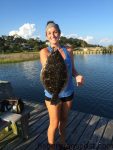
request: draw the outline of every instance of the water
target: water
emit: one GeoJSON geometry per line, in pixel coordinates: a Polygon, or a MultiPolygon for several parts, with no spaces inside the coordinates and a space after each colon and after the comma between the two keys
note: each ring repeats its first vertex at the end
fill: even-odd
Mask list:
{"type": "Polygon", "coordinates": [[[38,61],[31,61],[19,63],[9,64],[1,64],[0,67],[0,80],[6,80],[10,81],[13,87],[14,92],[16,96],[30,100],[32,100],[40,102],[44,99],[43,88],[41,83],[40,82],[40,74],[41,66],[38,59],[38,61]]]}
{"type": "MultiPolygon", "coordinates": [[[[73,102],[73,109],[88,113],[90,113],[106,117],[113,118],[113,84],[112,80],[113,72],[113,55],[107,54],[105,55],[77,55],[74,57],[75,61],[75,65],[77,69],[77,71],[84,75],[85,80],[85,84],[81,87],[77,87],[75,83],[75,94],[73,102]]],[[[15,95],[29,100],[36,101],[39,103],[44,103],[44,96],[43,87],[40,81],[40,74],[41,66],[39,60],[37,61],[32,61],[19,63],[11,64],[1,64],[0,67],[0,80],[7,80],[11,82],[14,90],[15,95]]]]}

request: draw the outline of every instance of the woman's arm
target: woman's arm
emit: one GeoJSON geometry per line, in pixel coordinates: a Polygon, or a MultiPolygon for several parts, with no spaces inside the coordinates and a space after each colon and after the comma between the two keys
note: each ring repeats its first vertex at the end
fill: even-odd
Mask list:
{"type": "Polygon", "coordinates": [[[47,58],[49,53],[47,48],[45,48],[41,50],[40,53],[40,61],[42,65],[43,68],[46,63],[47,58]]]}

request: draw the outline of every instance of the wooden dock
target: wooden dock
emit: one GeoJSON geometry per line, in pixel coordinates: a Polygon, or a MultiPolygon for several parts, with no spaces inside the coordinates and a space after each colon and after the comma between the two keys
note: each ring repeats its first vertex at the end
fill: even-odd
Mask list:
{"type": "MultiPolygon", "coordinates": [[[[69,146],[68,150],[96,150],[112,150],[113,148],[113,120],[111,119],[84,113],[71,110],[69,116],[68,122],[66,127],[67,133],[66,140],[69,145],[69,146]]],[[[33,111],[31,111],[31,116],[29,120],[29,138],[28,140],[24,140],[21,136],[15,136],[11,130],[8,132],[4,131],[0,132],[0,150],[46,150],[48,145],[47,144],[47,130],[49,123],[48,113],[46,107],[42,105],[37,105],[36,103],[30,102],[29,103],[30,106],[33,107],[33,111]]],[[[56,146],[55,144],[56,150],[58,149],[59,136],[57,132],[56,137],[56,146]]]]}

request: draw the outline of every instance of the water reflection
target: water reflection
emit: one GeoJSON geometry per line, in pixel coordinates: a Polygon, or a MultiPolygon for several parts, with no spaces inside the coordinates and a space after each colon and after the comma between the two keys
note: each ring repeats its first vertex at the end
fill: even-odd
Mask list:
{"type": "MultiPolygon", "coordinates": [[[[37,73],[38,65],[36,67],[36,63],[34,62],[31,63],[30,61],[26,63],[25,61],[22,65],[21,65],[24,76],[25,74],[26,79],[34,79],[32,78],[36,77],[37,73]]],[[[38,62],[38,64],[39,64],[39,63],[38,62]]]]}

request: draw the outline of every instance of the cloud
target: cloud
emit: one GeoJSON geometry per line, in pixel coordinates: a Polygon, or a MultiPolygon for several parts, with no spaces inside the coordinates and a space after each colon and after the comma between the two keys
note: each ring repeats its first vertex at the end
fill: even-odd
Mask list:
{"type": "Polygon", "coordinates": [[[30,38],[34,38],[34,32],[36,31],[35,24],[25,23],[27,24],[22,25],[18,30],[10,31],[9,34],[11,36],[17,35],[22,37],[26,39],[30,38]]]}
{"type": "Polygon", "coordinates": [[[96,45],[94,44],[99,45],[108,46],[109,45],[113,45],[113,39],[109,38],[101,38],[103,39],[96,38],[90,35],[87,35],[83,37],[84,36],[79,36],[78,34],[72,33],[74,34],[64,35],[62,32],[62,35],[68,38],[75,38],[80,39],[85,41],[89,44],[93,44],[96,45]]]}
{"type": "Polygon", "coordinates": [[[79,37],[77,38],[85,41],[86,41],[86,42],[91,44],[94,38],[93,36],[87,36],[85,37],[79,37]]]}
{"type": "Polygon", "coordinates": [[[104,38],[100,40],[99,43],[105,45],[113,44],[113,39],[108,38],[104,38]]]}
{"type": "Polygon", "coordinates": [[[77,38],[79,36],[76,34],[70,34],[65,36],[68,38],[77,38]]]}
{"type": "Polygon", "coordinates": [[[84,36],[86,37],[79,36],[76,34],[69,34],[71,35],[66,35],[67,38],[75,38],[80,39],[86,41],[86,42],[91,44],[93,42],[94,38],[93,36],[84,36]]]}
{"type": "Polygon", "coordinates": [[[61,31],[61,36],[65,36],[64,35],[61,31]]]}

